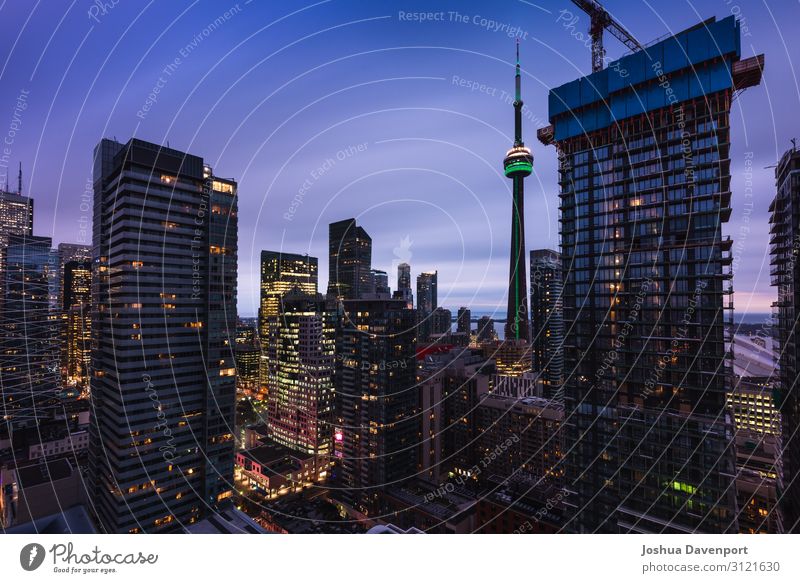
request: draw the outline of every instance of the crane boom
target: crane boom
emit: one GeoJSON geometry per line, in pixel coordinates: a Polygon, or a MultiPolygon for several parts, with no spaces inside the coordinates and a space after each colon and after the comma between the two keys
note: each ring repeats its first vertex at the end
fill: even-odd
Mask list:
{"type": "Polygon", "coordinates": [[[592,42],[592,72],[603,70],[605,58],[605,49],[603,43],[603,31],[607,30],[631,50],[643,49],[641,45],[622,25],[615,21],[597,0],[572,0],[573,3],[590,17],[590,25],[589,32],[592,42]]]}

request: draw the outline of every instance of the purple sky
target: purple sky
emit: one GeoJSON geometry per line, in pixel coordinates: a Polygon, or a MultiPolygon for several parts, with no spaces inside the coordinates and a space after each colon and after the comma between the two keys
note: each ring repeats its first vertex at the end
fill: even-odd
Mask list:
{"type": "MultiPolygon", "coordinates": [[[[106,1],[106,10],[90,0],[35,2],[0,1],[2,98],[0,102],[0,133],[9,152],[0,165],[0,180],[8,172],[14,185],[19,161],[25,169],[24,193],[36,197],[35,233],[74,243],[81,238],[82,198],[90,180],[92,147],[103,135],[123,141],[135,136],[203,156],[218,174],[240,181],[240,314],[256,314],[259,252],[264,248],[309,253],[320,258],[321,289],[327,284],[327,223],[354,215],[373,237],[373,266],[389,271],[393,289],[397,262],[408,261],[414,274],[438,268],[440,305],[503,310],[510,224],[510,182],[502,176],[501,161],[512,141],[513,27],[521,34],[525,137],[535,156],[535,171],[526,184],[527,247],[557,247],[556,152],[537,143],[534,130],[546,122],[547,90],[590,72],[590,53],[583,41],[589,20],[568,2],[353,2],[338,0],[315,2],[162,2],[106,1]],[[436,11],[438,20],[410,21],[407,13],[436,11]],[[564,27],[562,9],[580,16],[573,30],[564,27]],[[144,111],[153,88],[159,89],[154,103],[144,111]],[[26,110],[17,109],[18,96],[25,95],[26,110]]],[[[676,32],[708,17],[735,14],[743,21],[742,56],[767,53],[763,84],[737,97],[732,116],[733,215],[726,232],[736,240],[736,313],[767,312],[775,294],[769,284],[767,208],[774,192],[772,165],[798,132],[800,93],[794,62],[800,54],[800,5],[796,1],[764,2],[733,0],[659,2],[606,0],[603,5],[643,43],[676,32]],[[752,170],[752,199],[746,198],[747,169],[752,170]]],[[[624,47],[607,33],[608,57],[622,56],[624,47]]]]}

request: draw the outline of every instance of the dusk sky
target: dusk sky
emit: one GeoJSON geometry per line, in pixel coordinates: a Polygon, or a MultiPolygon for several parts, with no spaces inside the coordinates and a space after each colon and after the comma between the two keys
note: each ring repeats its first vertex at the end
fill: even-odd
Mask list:
{"type": "MultiPolygon", "coordinates": [[[[535,140],[536,129],[547,123],[547,91],[592,71],[586,35],[589,19],[568,1],[438,2],[294,1],[181,1],[0,0],[1,85],[0,128],[8,152],[0,165],[0,182],[8,175],[14,191],[19,161],[24,169],[23,193],[35,197],[34,234],[54,237],[54,242],[81,242],[81,221],[92,217],[81,197],[91,185],[92,148],[104,136],[124,142],[133,136],[202,156],[218,175],[239,180],[239,315],[256,315],[260,249],[307,253],[319,258],[321,292],[327,285],[327,223],[354,216],[373,238],[373,267],[390,271],[390,286],[395,289],[397,263],[410,262],[414,278],[420,271],[439,270],[439,305],[504,312],[509,248],[511,182],[502,174],[502,159],[513,140],[513,32],[521,36],[525,142],[535,152],[534,173],[526,182],[527,248],[559,247],[556,152],[535,140]],[[439,21],[406,21],[405,12],[440,12],[439,21]],[[562,9],[579,17],[569,29],[562,9]],[[22,94],[28,108],[16,108],[22,94]]],[[[767,313],[776,293],[769,285],[768,206],[775,192],[772,166],[800,132],[797,125],[800,90],[794,63],[800,55],[800,5],[796,0],[671,2],[604,0],[603,5],[643,44],[710,18],[737,15],[742,22],[742,56],[767,55],[763,83],[738,95],[731,115],[733,212],[725,231],[736,240],[736,313],[767,313]],[[752,169],[752,210],[744,205],[748,169],[752,169]]],[[[616,59],[628,50],[606,33],[608,56],[616,59]]]]}

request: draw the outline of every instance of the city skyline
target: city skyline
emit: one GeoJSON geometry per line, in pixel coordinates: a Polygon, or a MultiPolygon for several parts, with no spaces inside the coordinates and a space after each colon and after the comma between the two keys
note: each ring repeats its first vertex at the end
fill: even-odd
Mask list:
{"type": "Polygon", "coordinates": [[[357,534],[362,533],[779,534],[800,532],[800,401],[798,397],[800,281],[800,155],[794,135],[800,91],[791,60],[797,40],[783,38],[775,12],[706,1],[662,14],[645,1],[634,6],[588,0],[502,3],[409,1],[391,8],[336,0],[280,8],[246,0],[226,6],[189,0],[155,6],[98,0],[55,21],[33,6],[0,67],[13,107],[6,135],[0,122],[0,532],[357,534]],[[66,65],[62,60],[83,12],[87,31],[66,65]],[[30,22],[47,41],[33,65],[22,62],[35,53],[30,22]]]}
{"type": "MultiPolygon", "coordinates": [[[[67,14],[58,32],[53,14],[29,23],[42,29],[42,42],[55,32],[45,53],[31,34],[24,35],[2,69],[10,87],[20,88],[10,100],[11,111],[22,96],[21,122],[1,171],[15,191],[18,161],[23,163],[23,193],[36,199],[37,235],[53,237],[54,242],[83,243],[90,238],[91,213],[82,211],[91,168],[90,146],[103,137],[133,135],[203,155],[240,182],[242,217],[239,280],[241,316],[251,317],[257,314],[260,250],[271,249],[320,257],[320,273],[327,272],[327,223],[353,216],[374,236],[374,267],[390,272],[399,260],[411,264],[412,272],[439,271],[441,306],[504,313],[510,185],[498,167],[501,153],[512,139],[507,115],[512,99],[513,39],[480,23],[485,19],[520,28],[526,103],[523,122],[527,136],[547,122],[547,91],[589,71],[589,50],[577,34],[585,34],[589,19],[568,3],[535,7],[521,2],[488,8],[477,3],[443,3],[443,20],[416,23],[400,18],[400,7],[356,9],[350,3],[278,10],[245,3],[203,10],[160,6],[144,16],[169,20],[186,11],[137,69],[126,54],[90,55],[88,49],[141,24],[123,3],[91,20],[83,10],[67,14]],[[76,35],[64,36],[66,26],[86,28],[86,42],[60,85],[46,74],[66,67],[54,47],[72,48],[76,35]],[[351,31],[352,56],[329,64],[318,45],[351,31]],[[166,81],[147,111],[142,111],[150,89],[122,91],[124,85],[151,88],[162,78],[166,81]],[[306,39],[286,38],[298,21],[318,26],[306,39]],[[55,174],[41,169],[56,151],[63,160],[55,174]],[[199,128],[185,121],[197,111],[210,112],[199,128]],[[33,113],[52,106],[62,113],[57,119],[33,113]],[[258,29],[285,16],[268,30],[234,48],[258,29]],[[257,72],[295,70],[299,76],[262,75],[257,72]],[[360,71],[380,66],[382,75],[365,77],[360,71]],[[229,119],[240,108],[247,112],[247,121],[229,119]],[[418,217],[412,224],[395,220],[400,214],[418,217]],[[319,204],[335,198],[336,208],[319,204]]],[[[757,202],[775,187],[771,169],[792,138],[791,129],[771,121],[786,116],[797,97],[797,81],[789,82],[787,92],[770,92],[770,79],[796,79],[788,59],[797,41],[773,32],[784,5],[743,13],[743,57],[766,51],[771,58],[765,72],[764,91],[745,93],[734,102],[732,140],[733,214],[727,229],[741,247],[735,268],[736,314],[766,313],[772,300],[766,259],[767,205],[745,206],[747,192],[757,202]]],[[[527,249],[558,247],[555,154],[528,139],[537,162],[528,183],[527,249]]],[[[703,17],[726,14],[727,6],[706,2],[655,16],[646,6],[606,2],[606,8],[643,42],[682,29],[703,17]]],[[[9,6],[2,11],[10,23],[22,26],[23,11],[9,6]]],[[[606,41],[609,58],[619,57],[628,50],[612,38],[606,41]]]]}

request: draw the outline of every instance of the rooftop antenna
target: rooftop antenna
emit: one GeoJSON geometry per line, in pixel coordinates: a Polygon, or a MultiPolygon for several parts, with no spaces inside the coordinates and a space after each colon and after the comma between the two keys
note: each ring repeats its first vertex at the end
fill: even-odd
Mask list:
{"type": "Polygon", "coordinates": [[[796,138],[791,138],[790,141],[792,143],[793,147],[793,151],[796,150],[796,138]]]}
{"type": "Polygon", "coordinates": [[[19,165],[18,182],[18,195],[21,196],[22,194],[22,164],[20,161],[19,165]]]}

